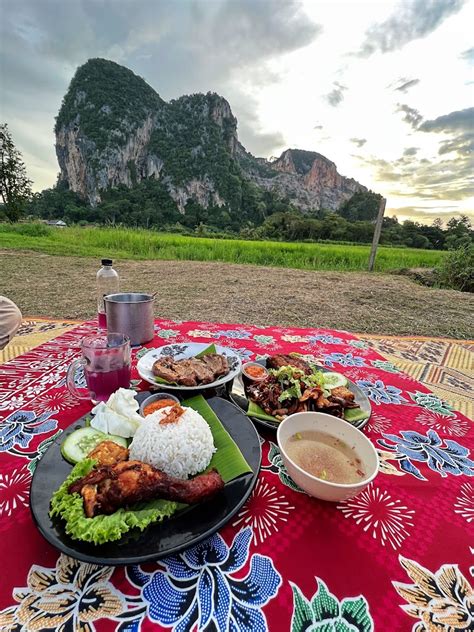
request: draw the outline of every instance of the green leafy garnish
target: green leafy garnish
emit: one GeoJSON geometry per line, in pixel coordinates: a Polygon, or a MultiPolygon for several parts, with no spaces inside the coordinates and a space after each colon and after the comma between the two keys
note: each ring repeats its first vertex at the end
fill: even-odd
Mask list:
{"type": "MultiPolygon", "coordinates": [[[[110,515],[99,515],[89,519],[85,516],[82,496],[78,493],[70,494],[68,490],[71,484],[89,473],[97,462],[92,459],[84,459],[75,465],[66,479],[52,497],[50,515],[62,518],[65,522],[65,530],[72,538],[98,544],[117,540],[133,528],[143,530],[153,522],[161,521],[175,513],[179,509],[185,506],[176,502],[158,499],[135,504],[126,509],[122,507],[110,515]]],[[[225,482],[252,471],[238,447],[217,416],[203,397],[199,395],[183,401],[183,405],[191,407],[202,415],[209,425],[216,450],[207,469],[216,468],[225,482]]]]}
{"type": "Polygon", "coordinates": [[[175,382],[170,382],[166,380],[163,378],[156,376],[154,376],[154,380],[158,383],[160,384],[177,385],[177,383],[175,382]]]}
{"type": "Polygon", "coordinates": [[[99,515],[92,518],[87,518],[84,513],[83,500],[79,493],[69,494],[68,489],[71,484],[91,471],[97,461],[90,459],[86,459],[77,463],[61,486],[53,495],[51,503],[50,517],[58,516],[64,520],[66,533],[73,538],[97,544],[101,544],[119,539],[132,528],[144,529],[153,522],[160,521],[176,512],[182,505],[173,501],[155,500],[142,503],[138,503],[129,509],[122,508],[110,515],[99,515]]]}

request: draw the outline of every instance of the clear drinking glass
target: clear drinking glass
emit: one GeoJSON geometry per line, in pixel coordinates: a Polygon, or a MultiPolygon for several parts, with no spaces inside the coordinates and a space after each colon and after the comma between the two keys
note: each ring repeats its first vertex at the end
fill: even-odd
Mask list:
{"type": "Polygon", "coordinates": [[[94,403],[107,400],[111,394],[121,387],[129,389],[131,370],[131,353],[130,340],[126,335],[119,333],[105,333],[84,337],[81,343],[82,358],[73,361],[68,368],[67,377],[67,386],[70,392],[77,398],[81,400],[90,400],[94,403]],[[75,376],[79,367],[83,368],[87,388],[79,388],[75,382],[75,376]]]}

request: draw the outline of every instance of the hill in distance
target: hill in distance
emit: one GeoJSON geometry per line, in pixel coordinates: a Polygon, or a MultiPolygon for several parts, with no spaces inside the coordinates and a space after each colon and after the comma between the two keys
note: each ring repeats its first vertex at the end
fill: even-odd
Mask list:
{"type": "Polygon", "coordinates": [[[337,209],[356,192],[368,191],[362,184],[338,174],[335,163],[316,152],[288,148],[274,161],[253,157],[238,140],[237,121],[227,100],[214,93],[188,95],[167,103],[141,78],[125,67],[104,59],[92,59],[77,69],[62,103],[55,125],[56,151],[60,169],[59,183],[78,194],[93,206],[99,203],[104,192],[120,185],[132,188],[143,180],[154,179],[159,181],[175,204],[178,212],[182,214],[190,202],[205,208],[226,208],[231,215],[240,213],[263,192],[271,192],[289,200],[293,206],[303,211],[322,209],[337,209]]]}

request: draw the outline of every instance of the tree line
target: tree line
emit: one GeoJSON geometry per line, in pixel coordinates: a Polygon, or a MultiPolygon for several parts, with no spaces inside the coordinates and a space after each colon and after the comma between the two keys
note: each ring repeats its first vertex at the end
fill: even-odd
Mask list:
{"type": "MultiPolygon", "coordinates": [[[[16,221],[22,216],[35,219],[62,220],[69,224],[126,225],[166,231],[192,234],[237,236],[248,239],[300,241],[340,241],[360,243],[371,243],[381,196],[370,191],[357,192],[336,211],[320,209],[303,213],[292,206],[291,202],[271,191],[263,191],[247,180],[242,180],[239,190],[239,213],[234,212],[227,206],[211,206],[204,208],[193,200],[189,200],[182,213],[161,181],[153,179],[143,180],[130,189],[123,185],[105,191],[99,204],[93,207],[62,184],[33,194],[20,153],[15,147],[6,125],[0,125],[0,220],[16,221]]],[[[474,231],[467,215],[449,219],[445,226],[439,218],[429,225],[407,220],[402,223],[395,217],[385,217],[380,240],[382,244],[431,249],[455,249],[474,242],[474,231]]]]}

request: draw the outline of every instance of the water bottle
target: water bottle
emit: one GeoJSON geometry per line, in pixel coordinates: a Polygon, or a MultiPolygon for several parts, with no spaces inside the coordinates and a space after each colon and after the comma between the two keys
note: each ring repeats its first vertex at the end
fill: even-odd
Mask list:
{"type": "Polygon", "coordinates": [[[101,262],[102,266],[97,273],[97,290],[98,312],[98,323],[100,328],[106,328],[107,324],[106,319],[106,313],[104,300],[104,296],[120,292],[119,291],[119,276],[112,266],[113,263],[111,259],[102,259],[101,262]]]}

